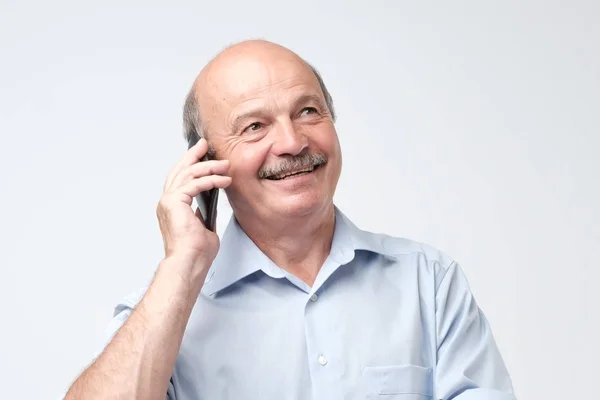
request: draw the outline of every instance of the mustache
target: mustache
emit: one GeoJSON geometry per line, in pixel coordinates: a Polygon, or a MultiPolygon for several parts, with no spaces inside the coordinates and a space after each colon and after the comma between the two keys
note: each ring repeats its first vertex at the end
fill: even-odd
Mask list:
{"type": "Polygon", "coordinates": [[[279,164],[272,166],[263,166],[258,173],[258,177],[262,179],[277,175],[302,169],[316,167],[327,163],[328,159],[324,154],[308,153],[307,154],[295,156],[286,156],[279,164]]]}

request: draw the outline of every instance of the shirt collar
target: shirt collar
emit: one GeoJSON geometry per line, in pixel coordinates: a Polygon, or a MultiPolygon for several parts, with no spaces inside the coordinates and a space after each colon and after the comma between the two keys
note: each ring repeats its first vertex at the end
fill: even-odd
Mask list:
{"type": "MultiPolygon", "coordinates": [[[[203,290],[207,295],[212,295],[228,287],[238,281],[260,270],[274,278],[282,278],[286,276],[285,272],[272,262],[254,243],[246,234],[238,223],[233,213],[221,240],[220,250],[215,258],[206,278],[203,290]]],[[[335,223],[334,234],[329,258],[335,260],[340,266],[349,263],[354,257],[356,251],[369,251],[390,257],[394,255],[385,249],[384,242],[386,236],[364,231],[355,226],[349,218],[341,212],[339,208],[335,205],[335,223]]]]}

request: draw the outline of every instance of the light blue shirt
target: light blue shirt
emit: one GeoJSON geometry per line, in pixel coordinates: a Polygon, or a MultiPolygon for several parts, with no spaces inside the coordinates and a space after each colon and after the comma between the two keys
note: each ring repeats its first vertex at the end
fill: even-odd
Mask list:
{"type": "MultiPolygon", "coordinates": [[[[214,261],[188,323],[166,397],[171,400],[260,399],[286,400],[399,399],[514,400],[512,384],[486,319],[477,305],[459,265],[445,254],[429,246],[405,239],[359,230],[337,207],[335,231],[331,250],[312,287],[278,267],[255,246],[232,217],[222,238],[220,251],[214,261]]],[[[126,319],[143,293],[139,292],[128,297],[116,307],[111,329],[113,333],[126,319]]]]}

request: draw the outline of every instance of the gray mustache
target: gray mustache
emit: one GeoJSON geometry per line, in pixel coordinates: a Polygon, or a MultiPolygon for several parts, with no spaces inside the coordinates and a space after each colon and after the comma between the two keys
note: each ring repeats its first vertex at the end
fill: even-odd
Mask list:
{"type": "Polygon", "coordinates": [[[263,167],[259,170],[258,175],[260,179],[268,178],[268,177],[301,169],[316,167],[327,163],[327,157],[320,154],[306,154],[299,156],[288,156],[279,164],[275,166],[263,167]]]}

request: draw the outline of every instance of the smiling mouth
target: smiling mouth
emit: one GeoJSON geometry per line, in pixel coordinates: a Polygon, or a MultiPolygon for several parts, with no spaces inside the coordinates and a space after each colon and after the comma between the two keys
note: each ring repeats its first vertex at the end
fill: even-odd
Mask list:
{"type": "Polygon", "coordinates": [[[308,174],[313,172],[317,169],[318,169],[320,165],[310,167],[295,171],[287,172],[267,177],[266,179],[273,180],[282,180],[290,178],[308,174]]]}

